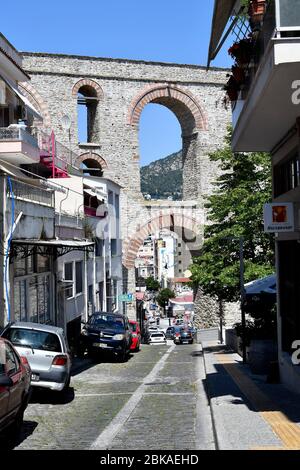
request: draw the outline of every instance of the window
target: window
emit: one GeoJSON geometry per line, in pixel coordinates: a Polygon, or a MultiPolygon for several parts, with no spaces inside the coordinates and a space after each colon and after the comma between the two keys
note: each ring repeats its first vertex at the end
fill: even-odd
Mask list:
{"type": "MultiPolygon", "coordinates": [[[[73,281],[73,264],[72,262],[70,263],[65,263],[64,270],[64,279],[66,280],[73,281]]],[[[67,288],[65,292],[66,296],[66,298],[70,298],[73,297],[73,286],[71,286],[67,288]]]]}
{"type": "Polygon", "coordinates": [[[111,256],[116,256],[117,254],[117,240],[115,239],[111,239],[111,256]]]}
{"type": "Polygon", "coordinates": [[[92,87],[87,85],[83,85],[78,91],[77,99],[78,123],[78,136],[79,142],[89,143],[93,141],[96,134],[96,119],[98,99],[96,90],[92,87]]]}
{"type": "Polygon", "coordinates": [[[8,375],[12,375],[18,371],[20,365],[18,360],[11,347],[7,344],[6,345],[6,361],[7,373],[8,375]]]}
{"type": "Polygon", "coordinates": [[[83,265],[82,261],[78,261],[75,263],[76,277],[76,282],[75,284],[76,294],[78,294],[82,293],[83,289],[83,275],[82,271],[83,265]]]}
{"type": "Polygon", "coordinates": [[[26,280],[22,280],[20,281],[15,281],[14,284],[14,317],[15,321],[26,321],[27,317],[27,297],[26,280]]]}
{"type": "Polygon", "coordinates": [[[279,164],[274,167],[274,193],[275,197],[285,193],[299,186],[300,184],[300,162],[299,157],[297,152],[292,154],[292,156],[282,163],[279,164]]]}
{"type": "Polygon", "coordinates": [[[95,251],[95,255],[96,257],[100,257],[103,256],[103,240],[98,238],[96,240],[95,251]]]}

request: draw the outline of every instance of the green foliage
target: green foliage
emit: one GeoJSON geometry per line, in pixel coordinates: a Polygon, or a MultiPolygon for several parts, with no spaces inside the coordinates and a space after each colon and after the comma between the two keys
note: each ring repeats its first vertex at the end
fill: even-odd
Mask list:
{"type": "Polygon", "coordinates": [[[160,285],[159,281],[155,280],[154,277],[150,276],[145,280],[147,290],[152,291],[158,291],[160,289],[160,285]]]}
{"type": "Polygon", "coordinates": [[[161,307],[165,307],[170,298],[174,298],[175,296],[175,292],[168,288],[165,288],[161,290],[157,296],[156,300],[161,307]]]}
{"type": "Polygon", "coordinates": [[[191,268],[193,285],[200,285],[205,294],[216,296],[219,300],[230,301],[238,301],[240,294],[240,242],[241,236],[243,241],[244,278],[246,282],[274,273],[274,239],[263,231],[263,205],[271,200],[271,160],[269,154],[263,153],[233,153],[231,149],[231,132],[228,131],[224,148],[217,151],[210,156],[211,161],[218,163],[222,172],[215,182],[215,189],[212,195],[208,197],[205,205],[208,210],[209,225],[205,229],[204,235],[205,241],[199,257],[194,258],[191,268]]]}

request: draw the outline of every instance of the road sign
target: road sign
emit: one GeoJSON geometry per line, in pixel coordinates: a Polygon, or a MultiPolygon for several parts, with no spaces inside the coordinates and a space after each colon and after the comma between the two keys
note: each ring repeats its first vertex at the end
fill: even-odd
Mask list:
{"type": "Polygon", "coordinates": [[[128,294],[123,294],[119,296],[119,300],[125,302],[132,302],[133,300],[133,294],[131,293],[126,293],[128,294]]]}

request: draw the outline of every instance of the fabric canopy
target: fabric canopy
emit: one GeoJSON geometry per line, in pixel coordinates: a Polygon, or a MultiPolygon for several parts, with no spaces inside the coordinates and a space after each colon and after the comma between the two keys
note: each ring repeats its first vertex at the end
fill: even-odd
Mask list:
{"type": "Polygon", "coordinates": [[[236,0],[215,0],[213,17],[212,22],[211,35],[209,48],[208,59],[208,67],[211,61],[215,58],[217,54],[217,49],[228,21],[233,10],[236,0]]]}
{"type": "Polygon", "coordinates": [[[27,98],[21,93],[16,84],[1,73],[0,77],[6,84],[17,97],[23,102],[27,109],[33,116],[39,120],[43,121],[43,117],[41,115],[34,107],[27,98]]]}

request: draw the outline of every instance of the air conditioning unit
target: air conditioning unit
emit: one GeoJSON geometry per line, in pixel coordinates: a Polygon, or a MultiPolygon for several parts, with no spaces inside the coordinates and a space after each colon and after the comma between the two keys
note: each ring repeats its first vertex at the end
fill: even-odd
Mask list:
{"type": "Polygon", "coordinates": [[[22,105],[18,105],[16,109],[16,119],[18,119],[24,121],[28,119],[27,109],[26,106],[22,105]]]}

